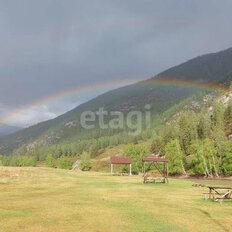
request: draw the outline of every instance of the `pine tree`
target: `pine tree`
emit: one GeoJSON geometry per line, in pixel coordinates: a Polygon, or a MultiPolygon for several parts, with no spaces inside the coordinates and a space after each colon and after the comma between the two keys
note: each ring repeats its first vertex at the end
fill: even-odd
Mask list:
{"type": "Polygon", "coordinates": [[[227,106],[225,110],[225,123],[226,127],[225,128],[226,134],[228,134],[228,135],[232,133],[232,99],[230,99],[227,106]]]}
{"type": "Polygon", "coordinates": [[[91,158],[92,158],[96,157],[99,149],[97,144],[95,140],[92,144],[93,145],[90,145],[89,153],[90,153],[91,158]]]}
{"type": "Polygon", "coordinates": [[[210,117],[209,112],[208,112],[204,110],[202,112],[201,110],[200,116],[199,114],[197,129],[199,138],[202,139],[209,137],[211,129],[211,121],[210,117]]]}
{"type": "Polygon", "coordinates": [[[198,138],[197,127],[197,119],[195,113],[190,111],[186,111],[188,112],[185,112],[180,116],[178,124],[179,124],[180,131],[179,133],[180,139],[180,143],[183,150],[185,154],[188,154],[189,152],[189,147],[191,146],[192,142],[198,138]]]}
{"type": "Polygon", "coordinates": [[[213,106],[213,110],[212,119],[213,125],[214,127],[218,127],[222,129],[224,129],[224,125],[225,125],[224,121],[225,107],[223,103],[221,102],[214,102],[213,106]]]}
{"type": "Polygon", "coordinates": [[[225,118],[226,122],[231,122],[232,120],[232,100],[231,98],[228,102],[228,104],[225,110],[225,118]]]}
{"type": "Polygon", "coordinates": [[[167,124],[164,128],[162,134],[162,138],[164,145],[164,146],[172,139],[176,139],[178,136],[179,131],[178,130],[179,128],[177,127],[179,126],[174,123],[171,124],[167,124]]]}
{"type": "Polygon", "coordinates": [[[225,149],[225,145],[227,141],[227,138],[223,129],[218,127],[214,127],[212,131],[212,135],[211,136],[214,141],[216,149],[217,149],[217,156],[220,160],[219,174],[221,171],[221,167],[223,156],[225,149]]]}
{"type": "Polygon", "coordinates": [[[162,137],[161,136],[157,136],[153,139],[150,150],[152,153],[161,155],[164,154],[165,150],[164,152],[165,145],[162,137]]]}

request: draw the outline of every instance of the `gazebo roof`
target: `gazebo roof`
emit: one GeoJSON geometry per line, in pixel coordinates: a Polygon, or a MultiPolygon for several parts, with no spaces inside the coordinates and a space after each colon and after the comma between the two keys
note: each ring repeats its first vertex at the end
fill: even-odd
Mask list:
{"type": "Polygon", "coordinates": [[[154,162],[158,163],[165,162],[169,162],[169,160],[165,158],[153,157],[144,157],[146,158],[142,158],[142,162],[154,162]]]}
{"type": "Polygon", "coordinates": [[[116,157],[111,157],[111,164],[131,164],[132,162],[132,158],[130,157],[126,157],[114,156],[116,157]]]}

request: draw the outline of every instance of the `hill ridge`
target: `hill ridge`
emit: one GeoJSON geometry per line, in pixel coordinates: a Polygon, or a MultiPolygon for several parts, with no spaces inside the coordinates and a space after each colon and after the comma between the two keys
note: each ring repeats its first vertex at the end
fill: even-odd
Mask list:
{"type": "Polygon", "coordinates": [[[132,109],[136,109],[140,110],[146,104],[151,104],[153,117],[162,113],[174,105],[191,96],[201,94],[204,90],[199,89],[197,86],[176,86],[171,83],[167,83],[167,85],[147,85],[146,82],[151,81],[172,79],[174,83],[176,79],[180,81],[201,83],[213,85],[223,80],[226,76],[228,72],[232,70],[232,48],[227,49],[222,51],[199,56],[164,71],[149,79],[115,89],[102,94],[84,103],[56,118],[38,124],[1,139],[0,144],[0,153],[8,154],[21,147],[27,144],[33,143],[38,140],[39,141],[41,137],[45,137],[47,141],[49,141],[48,145],[63,142],[69,139],[80,139],[84,136],[90,136],[92,134],[86,135],[78,123],[79,117],[82,111],[89,110],[93,111],[103,107],[107,110],[122,111],[126,111],[132,109]],[[76,127],[68,128],[64,125],[71,121],[76,121],[76,127]]]}

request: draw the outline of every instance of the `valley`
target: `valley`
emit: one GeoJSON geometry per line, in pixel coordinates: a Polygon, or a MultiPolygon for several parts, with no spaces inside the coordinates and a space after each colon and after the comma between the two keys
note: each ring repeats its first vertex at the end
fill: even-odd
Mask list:
{"type": "MultiPolygon", "coordinates": [[[[54,119],[40,123],[0,139],[0,161],[3,166],[44,166],[71,169],[74,162],[78,161],[80,165],[85,164],[83,169],[102,172],[108,170],[110,156],[121,155],[132,156],[133,160],[138,160],[135,154],[142,152],[144,156],[156,155],[161,157],[165,156],[171,160],[169,174],[178,175],[214,177],[232,175],[231,159],[232,149],[230,140],[232,133],[232,111],[231,88],[229,84],[231,79],[230,64],[232,53],[232,48],[219,52],[200,56],[165,71],[150,79],[107,92],[93,99],[54,119]],[[217,67],[217,79],[213,74],[217,67]],[[213,77],[206,76],[210,73],[213,77]]],[[[132,166],[133,174],[141,173],[141,160],[132,166]]]]}
{"type": "Polygon", "coordinates": [[[207,190],[203,187],[199,188],[191,186],[195,183],[188,180],[182,180],[170,179],[169,185],[157,184],[151,184],[143,185],[141,176],[123,177],[111,176],[107,174],[92,172],[87,172],[77,173],[70,171],[56,169],[42,168],[18,168],[0,167],[0,199],[1,203],[0,222],[1,230],[5,232],[26,232],[33,231],[37,232],[41,231],[48,232],[54,231],[61,232],[72,232],[81,231],[88,232],[99,231],[103,232],[130,231],[162,232],[203,231],[208,232],[212,231],[223,232],[232,230],[231,217],[231,201],[225,201],[221,207],[219,203],[203,200],[203,193],[207,190]]]}
{"type": "Polygon", "coordinates": [[[183,1],[177,0],[119,0],[84,0],[43,0],[37,1],[22,0],[18,1],[1,1],[0,14],[0,209],[0,232],[232,232],[232,29],[232,1],[226,0],[183,1]]]}

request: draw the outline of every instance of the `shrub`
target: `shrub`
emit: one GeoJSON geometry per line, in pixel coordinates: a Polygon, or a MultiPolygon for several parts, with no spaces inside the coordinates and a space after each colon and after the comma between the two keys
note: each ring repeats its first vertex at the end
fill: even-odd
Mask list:
{"type": "MultiPolygon", "coordinates": [[[[142,158],[148,156],[149,153],[148,152],[146,148],[142,146],[134,145],[127,145],[123,150],[121,155],[123,156],[127,156],[131,157],[133,161],[132,164],[132,171],[133,173],[137,173],[142,172],[142,158]]],[[[123,166],[123,169],[125,169],[127,168],[123,166]]]]}
{"type": "Polygon", "coordinates": [[[46,158],[46,167],[55,168],[56,168],[56,161],[50,153],[46,158]]]}
{"type": "Polygon", "coordinates": [[[67,157],[63,155],[58,159],[58,167],[61,169],[70,169],[68,170],[72,169],[72,164],[73,164],[71,160],[67,157]]]}
{"type": "Polygon", "coordinates": [[[0,166],[7,166],[7,157],[6,157],[2,155],[0,155],[0,166]]]}
{"type": "Polygon", "coordinates": [[[165,153],[166,157],[169,161],[169,173],[172,174],[182,174],[184,171],[185,173],[183,162],[184,156],[183,151],[182,151],[178,140],[177,139],[173,139],[169,141],[165,147],[165,153]]]}
{"type": "Polygon", "coordinates": [[[90,154],[86,153],[88,152],[83,152],[83,154],[81,156],[80,169],[83,171],[89,171],[91,169],[91,165],[90,154]]]}
{"type": "Polygon", "coordinates": [[[214,173],[217,177],[219,170],[220,161],[217,155],[217,151],[213,140],[207,138],[203,140],[196,140],[192,145],[191,144],[190,151],[193,156],[192,164],[191,166],[190,173],[193,175],[199,175],[212,176],[214,173]]]}
{"type": "Polygon", "coordinates": [[[31,156],[24,156],[14,155],[16,156],[9,157],[9,166],[27,167],[35,167],[37,162],[35,158],[31,156]]]}
{"type": "Polygon", "coordinates": [[[36,162],[37,163],[35,158],[30,156],[20,156],[20,166],[23,167],[30,167],[28,166],[34,167],[36,166],[36,162]]]}
{"type": "Polygon", "coordinates": [[[222,169],[225,175],[232,175],[232,144],[229,142],[227,142],[225,147],[225,151],[223,161],[222,169]]]}

